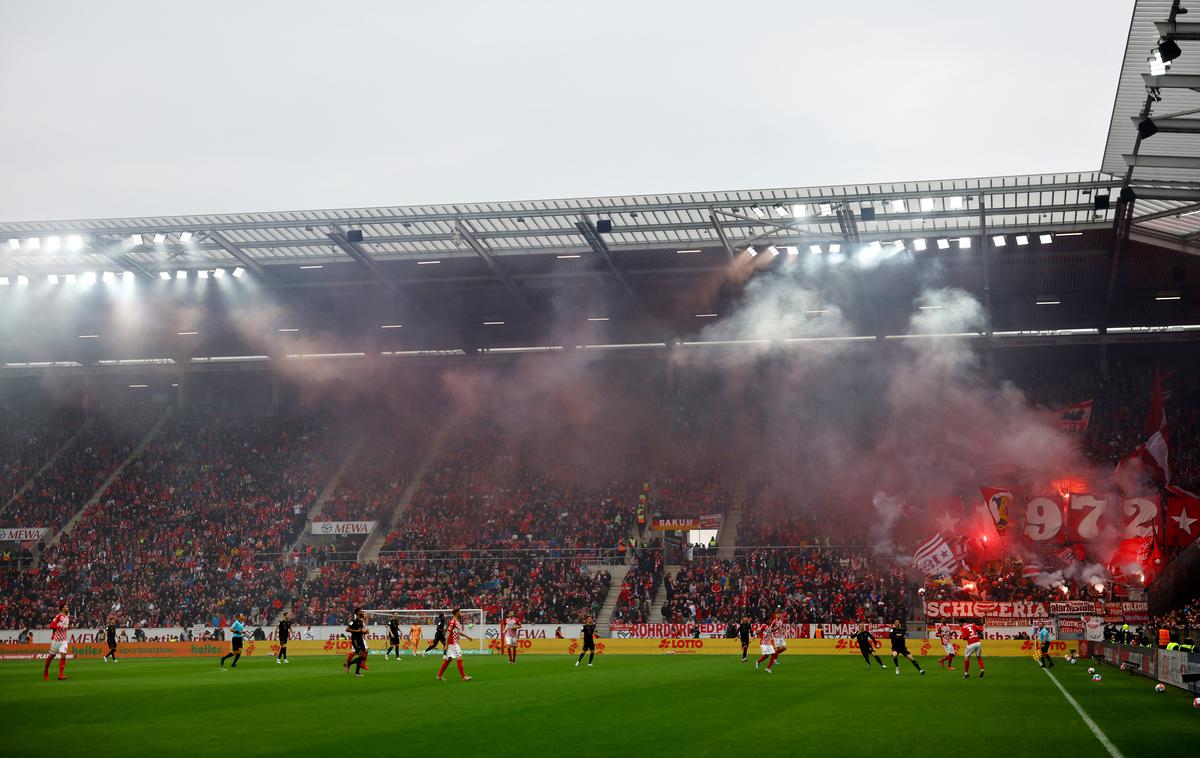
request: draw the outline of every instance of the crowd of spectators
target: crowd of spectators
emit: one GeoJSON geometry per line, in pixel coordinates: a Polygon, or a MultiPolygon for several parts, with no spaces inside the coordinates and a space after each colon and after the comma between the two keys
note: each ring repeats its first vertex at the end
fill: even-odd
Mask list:
{"type": "Polygon", "coordinates": [[[618,597],[612,620],[629,623],[644,623],[649,621],[652,604],[664,579],[664,565],[661,551],[654,549],[641,549],[634,553],[618,597]]]}
{"type": "Polygon", "coordinates": [[[335,464],[340,443],[322,414],[254,413],[243,409],[206,407],[188,411],[171,418],[138,458],[132,461],[71,533],[43,555],[32,606],[48,607],[47,597],[72,603],[76,617],[86,624],[98,624],[110,610],[116,610],[123,625],[164,626],[206,623],[241,611],[262,624],[290,599],[298,585],[299,569],[277,560],[294,540],[319,487],[335,464]]]}
{"type": "Polygon", "coordinates": [[[138,444],[163,409],[150,406],[137,406],[122,414],[118,423],[107,415],[93,417],[88,420],[72,443],[60,453],[54,463],[34,480],[29,488],[0,513],[0,527],[48,528],[51,536],[61,530],[138,444]]]}
{"type": "Polygon", "coordinates": [[[767,619],[778,610],[784,611],[792,623],[839,622],[876,622],[906,619],[917,598],[916,587],[894,563],[878,561],[859,551],[810,548],[801,550],[757,550],[734,559],[702,558],[684,565],[673,581],[668,576],[665,587],[667,599],[663,609],[664,621],[675,623],[725,622],[747,616],[755,620],[767,619]]]}
{"type": "Polygon", "coordinates": [[[83,412],[75,406],[65,406],[55,409],[48,405],[10,402],[0,402],[0,507],[1,509],[34,474],[79,427],[83,420],[83,412]]]}
{"type": "Polygon", "coordinates": [[[297,623],[334,624],[344,620],[350,608],[396,609],[470,607],[482,609],[490,620],[513,612],[527,623],[579,622],[598,613],[611,583],[611,575],[603,569],[590,573],[582,560],[527,554],[522,557],[476,558],[467,560],[452,558],[404,558],[363,564],[348,562],[326,564],[314,578],[306,581],[300,589],[292,614],[297,623]]]}

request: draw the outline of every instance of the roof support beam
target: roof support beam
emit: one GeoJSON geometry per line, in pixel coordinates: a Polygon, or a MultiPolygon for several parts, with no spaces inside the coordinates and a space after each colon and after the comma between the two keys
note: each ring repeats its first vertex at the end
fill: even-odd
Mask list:
{"type": "Polygon", "coordinates": [[[1195,170],[1200,171],[1200,156],[1180,156],[1136,154],[1123,154],[1126,165],[1132,168],[1161,168],[1185,170],[1195,170]]]}
{"type": "Polygon", "coordinates": [[[1154,75],[1143,73],[1142,77],[1147,87],[1155,89],[1200,89],[1200,75],[1192,74],[1172,74],[1154,75]]]}
{"type": "Polygon", "coordinates": [[[710,220],[730,260],[734,257],[734,250],[730,243],[727,235],[718,217],[718,212],[714,210],[710,215],[710,220]]]}
{"type": "Polygon", "coordinates": [[[1175,22],[1164,21],[1160,22],[1156,22],[1155,26],[1160,36],[1171,36],[1176,42],[1183,41],[1195,41],[1200,40],[1200,23],[1196,22],[1175,22]]]}
{"type": "Polygon", "coordinates": [[[1171,187],[1167,188],[1146,187],[1132,186],[1131,189],[1137,199],[1150,200],[1193,201],[1200,201],[1200,189],[1191,189],[1171,187]]]}
{"type": "Polygon", "coordinates": [[[1200,203],[1196,203],[1190,205],[1137,216],[1133,220],[1134,224],[1137,224],[1163,218],[1182,215],[1191,213],[1200,212],[1200,203]]]}
{"type": "Polygon", "coordinates": [[[411,312],[424,319],[428,320],[428,316],[423,309],[404,292],[396,283],[386,276],[375,261],[357,243],[349,242],[344,229],[334,227],[328,234],[328,238],[341,250],[369,271],[374,277],[395,294],[398,298],[411,312]]]}
{"type": "Polygon", "coordinates": [[[106,258],[122,268],[139,274],[149,279],[155,279],[154,274],[138,263],[125,253],[113,248],[121,246],[119,242],[117,245],[89,245],[89,248],[96,253],[106,258]]]}
{"type": "Polygon", "coordinates": [[[634,302],[638,302],[638,297],[626,279],[616,265],[612,255],[605,242],[599,235],[591,221],[585,216],[575,225],[589,246],[607,265],[610,271],[627,294],[634,302]]]}
{"type": "Polygon", "coordinates": [[[486,263],[493,274],[518,301],[525,311],[532,314],[535,310],[523,290],[509,275],[490,250],[481,243],[476,236],[474,229],[461,219],[457,219],[455,227],[464,242],[486,263]]]}
{"type": "MultiPolygon", "coordinates": [[[[1166,117],[1156,118],[1152,116],[1147,118],[1152,122],[1158,133],[1200,134],[1200,118],[1166,117]]],[[[1146,119],[1135,115],[1131,119],[1135,125],[1139,125],[1146,119]]]]}
{"type": "Polygon", "coordinates": [[[231,255],[242,264],[242,266],[261,276],[264,272],[262,266],[250,257],[239,247],[224,236],[221,232],[214,230],[210,230],[206,232],[208,238],[231,255]]]}

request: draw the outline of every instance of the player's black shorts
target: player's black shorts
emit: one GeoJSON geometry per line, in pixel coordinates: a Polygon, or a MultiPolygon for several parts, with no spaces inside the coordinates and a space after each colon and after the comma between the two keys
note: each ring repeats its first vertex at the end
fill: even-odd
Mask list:
{"type": "Polygon", "coordinates": [[[279,642],[280,646],[287,645],[289,641],[289,637],[285,636],[279,638],[279,642]]]}
{"type": "Polygon", "coordinates": [[[892,652],[897,654],[906,656],[910,654],[906,646],[896,646],[892,645],[892,652]]]}
{"type": "Polygon", "coordinates": [[[739,638],[739,641],[742,646],[745,647],[749,645],[749,638],[739,638]]]}
{"type": "Polygon", "coordinates": [[[236,637],[231,640],[232,650],[237,651],[242,649],[243,642],[241,637],[236,637]]]}
{"type": "Polygon", "coordinates": [[[444,644],[446,643],[446,638],[444,632],[437,631],[433,640],[433,644],[441,643],[444,644]]]}
{"type": "Polygon", "coordinates": [[[1050,647],[1050,642],[1045,642],[1041,644],[1041,651],[1042,655],[1047,655],[1049,651],[1050,647]]]}
{"type": "Polygon", "coordinates": [[[117,645],[117,643],[116,639],[108,639],[106,642],[109,648],[115,649],[117,645]]]}
{"type": "Polygon", "coordinates": [[[870,655],[876,653],[873,647],[869,645],[859,645],[860,653],[864,655],[870,655]]]}
{"type": "Polygon", "coordinates": [[[367,651],[366,644],[363,642],[356,642],[352,642],[352,647],[355,652],[366,653],[367,651]]]}
{"type": "Polygon", "coordinates": [[[583,644],[583,651],[595,651],[595,642],[589,642],[585,641],[583,644]]]}
{"type": "Polygon", "coordinates": [[[388,642],[390,646],[400,646],[400,637],[393,637],[389,636],[388,642]]]}

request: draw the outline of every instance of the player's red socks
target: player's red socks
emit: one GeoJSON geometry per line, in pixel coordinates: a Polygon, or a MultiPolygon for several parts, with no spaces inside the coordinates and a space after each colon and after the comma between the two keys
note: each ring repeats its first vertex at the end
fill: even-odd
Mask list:
{"type": "Polygon", "coordinates": [[[778,657],[778,653],[771,655],[770,660],[765,668],[769,671],[775,663],[778,657]]]}
{"type": "Polygon", "coordinates": [[[59,666],[59,679],[65,678],[64,672],[65,672],[66,661],[65,657],[60,659],[59,666]]]}
{"type": "Polygon", "coordinates": [[[969,672],[970,664],[970,660],[969,656],[964,659],[964,670],[965,672],[969,672]]]}
{"type": "Polygon", "coordinates": [[[465,678],[466,677],[464,668],[463,663],[461,658],[456,659],[457,668],[459,672],[461,677],[465,678]]]}
{"type": "Polygon", "coordinates": [[[981,672],[984,670],[984,664],[981,656],[979,656],[977,660],[978,660],[979,668],[981,672]]]}
{"type": "Polygon", "coordinates": [[[756,665],[761,664],[763,661],[768,659],[769,655],[765,654],[764,654],[756,661],[756,665]]]}
{"type": "Polygon", "coordinates": [[[48,678],[48,673],[50,664],[53,659],[52,657],[47,657],[46,661],[44,665],[44,669],[43,674],[44,678],[48,678]]]}
{"type": "MultiPolygon", "coordinates": [[[[441,666],[438,673],[438,678],[441,678],[448,666],[450,662],[450,658],[444,658],[441,666]]],[[[460,664],[461,668],[461,661],[460,664]]]]}

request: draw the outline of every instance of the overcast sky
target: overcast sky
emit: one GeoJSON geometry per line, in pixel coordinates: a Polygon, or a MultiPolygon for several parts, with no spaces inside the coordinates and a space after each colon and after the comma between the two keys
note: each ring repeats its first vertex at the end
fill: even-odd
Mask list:
{"type": "Polygon", "coordinates": [[[1134,0],[1009,0],[1003,4],[960,0],[741,0],[604,0],[600,2],[329,0],[163,2],[0,0],[0,221],[391,205],[795,186],[1091,170],[1099,168],[1134,0]]]}

